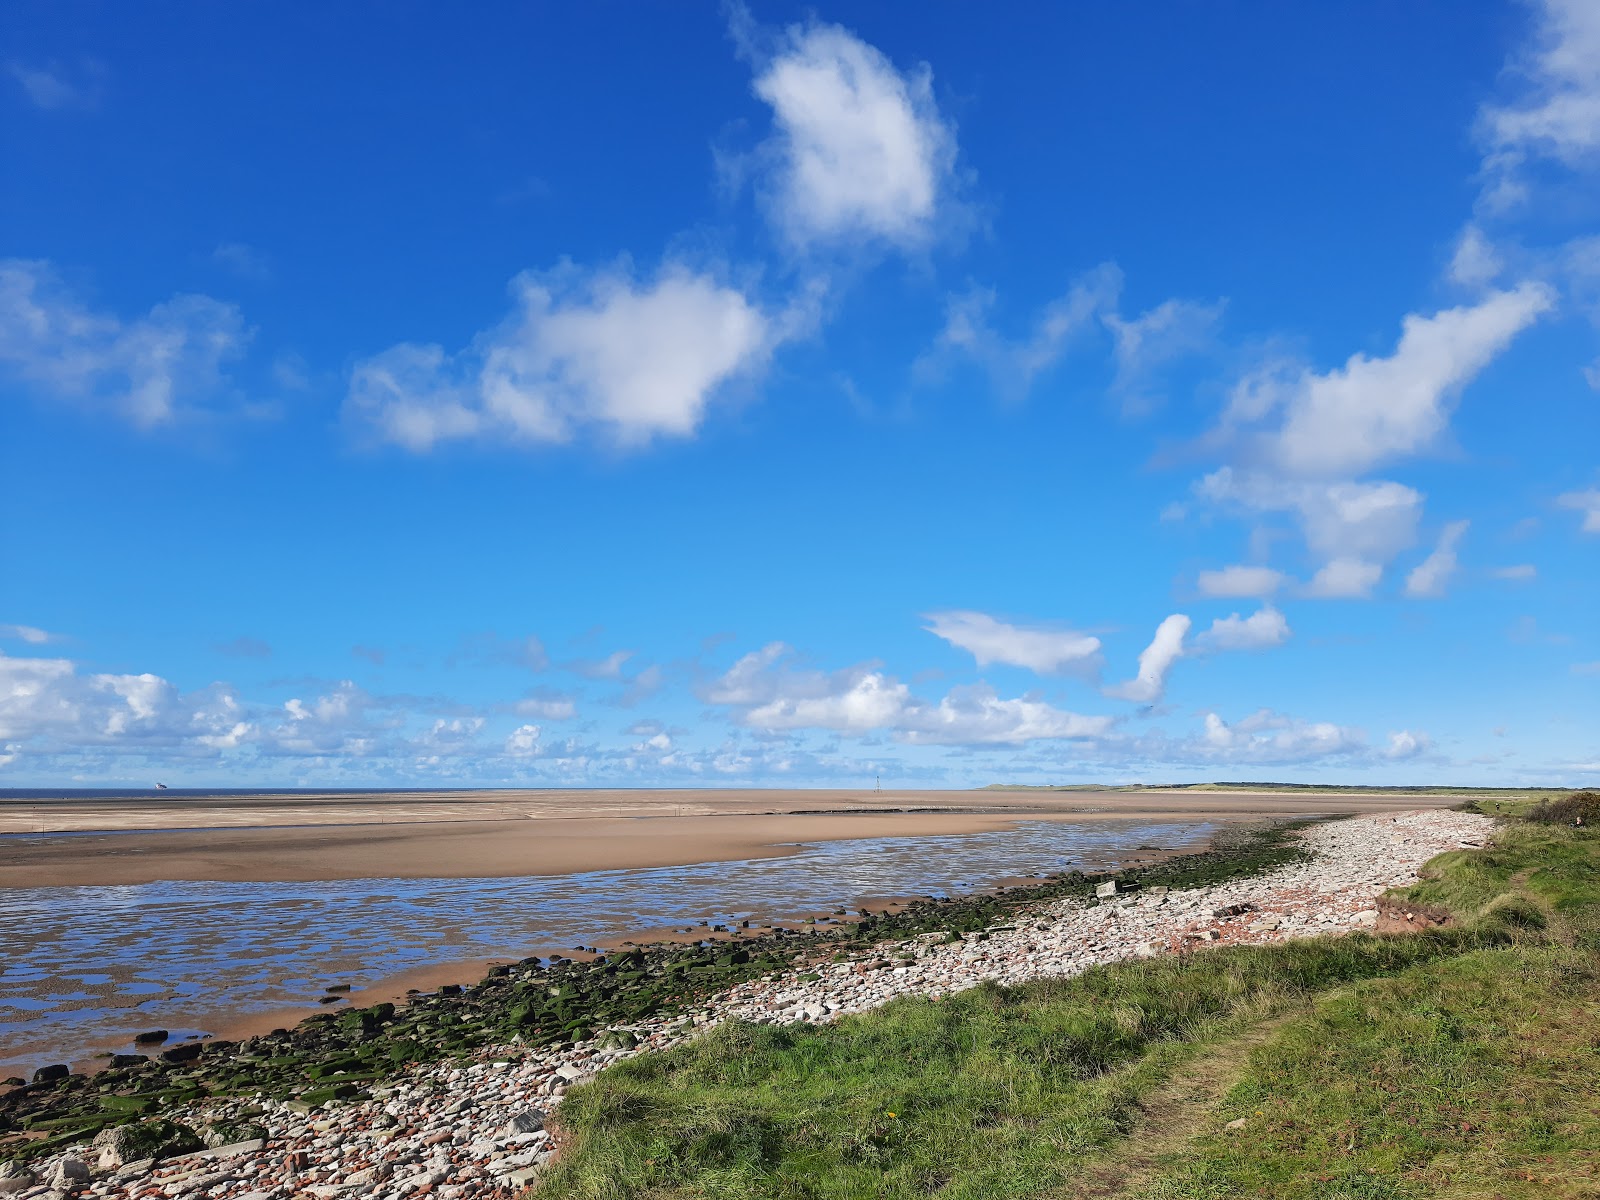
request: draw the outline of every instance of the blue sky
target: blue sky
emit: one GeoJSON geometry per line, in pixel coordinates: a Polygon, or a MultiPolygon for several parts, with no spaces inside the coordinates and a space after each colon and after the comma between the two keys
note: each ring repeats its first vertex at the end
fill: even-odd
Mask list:
{"type": "Polygon", "coordinates": [[[0,54],[0,469],[7,484],[0,586],[0,786],[169,785],[900,785],[1230,779],[1516,784],[1600,782],[1600,10],[1582,0],[1527,4],[1030,6],[524,5],[268,6],[17,4],[0,54]]]}

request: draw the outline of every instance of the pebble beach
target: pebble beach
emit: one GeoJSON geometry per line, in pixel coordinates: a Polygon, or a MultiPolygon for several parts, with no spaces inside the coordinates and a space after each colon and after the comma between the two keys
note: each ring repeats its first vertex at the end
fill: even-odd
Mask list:
{"type": "Polygon", "coordinates": [[[0,1164],[0,1192],[35,1200],[93,1197],[215,1197],[221,1200],[433,1196],[448,1200],[509,1200],[533,1180],[555,1151],[549,1128],[565,1090],[623,1057],[667,1048],[725,1021],[824,1022],[911,995],[938,997],[991,981],[1002,984],[1078,974],[1098,964],[1229,944],[1256,944],[1372,929],[1381,921],[1377,900],[1386,890],[1415,882],[1420,865],[1443,851],[1484,845],[1495,823],[1487,818],[1438,809],[1363,816],[1311,826],[1299,835],[1311,857],[1258,875],[1210,887],[1107,894],[1091,902],[1053,900],[1025,910],[1004,924],[950,941],[934,935],[878,945],[847,960],[771,975],[735,986],[691,1014],[608,1029],[568,1047],[532,1049],[514,1044],[485,1049],[470,1060],[421,1066],[372,1089],[371,1098],[321,1106],[267,1099],[202,1102],[178,1117],[196,1128],[253,1126],[262,1136],[163,1161],[123,1161],[116,1130],[32,1164],[0,1164]]]}

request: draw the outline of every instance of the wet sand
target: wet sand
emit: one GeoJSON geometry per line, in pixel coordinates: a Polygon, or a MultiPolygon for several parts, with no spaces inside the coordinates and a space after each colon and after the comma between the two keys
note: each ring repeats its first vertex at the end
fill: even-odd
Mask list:
{"type": "Polygon", "coordinates": [[[299,882],[381,878],[496,878],[746,860],[792,854],[796,843],[991,832],[1024,820],[1241,820],[1330,813],[1392,811],[1449,805],[1458,797],[1360,793],[929,791],[577,791],[351,794],[5,800],[0,803],[0,834],[23,835],[0,838],[0,887],[131,885],[158,881],[299,882]]]}
{"type": "Polygon", "coordinates": [[[133,1033],[156,1026],[172,1030],[175,1041],[198,1031],[229,1039],[290,1024],[323,1007],[317,1001],[334,984],[352,985],[347,1003],[368,1004],[401,997],[407,988],[473,982],[492,964],[531,955],[583,957],[578,945],[614,947],[632,942],[730,940],[765,927],[849,921],[860,906],[882,912],[910,898],[982,890],[1069,869],[1113,869],[1201,847],[1217,829],[1212,821],[1074,821],[1061,816],[1050,820],[1008,819],[996,831],[820,841],[792,848],[789,854],[692,865],[491,878],[372,878],[306,882],[156,882],[133,887],[0,888],[0,928],[29,931],[0,964],[0,1075],[106,1051],[128,1051],[133,1033]]]}

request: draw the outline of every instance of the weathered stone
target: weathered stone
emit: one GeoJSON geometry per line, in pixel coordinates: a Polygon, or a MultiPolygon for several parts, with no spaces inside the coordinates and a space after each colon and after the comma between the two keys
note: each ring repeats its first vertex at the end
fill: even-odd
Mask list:
{"type": "Polygon", "coordinates": [[[1098,884],[1095,889],[1096,898],[1105,899],[1117,896],[1119,891],[1119,883],[1115,880],[1111,880],[1098,884]]]}
{"type": "Polygon", "coordinates": [[[536,1111],[530,1109],[517,1112],[512,1115],[503,1128],[504,1135],[510,1136],[540,1132],[544,1127],[544,1121],[542,1115],[536,1111]]]}
{"type": "Polygon", "coordinates": [[[69,1190],[89,1183],[91,1178],[90,1167],[79,1158],[66,1157],[58,1160],[49,1175],[47,1181],[50,1186],[59,1190],[69,1190]]]}
{"type": "Polygon", "coordinates": [[[32,1080],[33,1084],[51,1083],[68,1077],[71,1073],[70,1068],[63,1064],[54,1064],[39,1068],[33,1073],[32,1080]]]}
{"type": "Polygon", "coordinates": [[[26,1190],[34,1186],[36,1177],[23,1164],[14,1161],[0,1162],[0,1194],[10,1194],[26,1190]]]}
{"type": "Polygon", "coordinates": [[[157,1119],[144,1122],[114,1126],[101,1132],[95,1139],[94,1146],[100,1150],[99,1165],[102,1170],[111,1170],[131,1163],[188,1154],[204,1147],[200,1138],[190,1126],[167,1120],[157,1119]]]}

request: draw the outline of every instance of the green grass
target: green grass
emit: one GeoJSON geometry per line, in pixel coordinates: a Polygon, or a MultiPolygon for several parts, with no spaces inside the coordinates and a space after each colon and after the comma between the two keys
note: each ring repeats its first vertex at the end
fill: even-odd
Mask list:
{"type": "Polygon", "coordinates": [[[1593,1095],[1600,999],[1595,963],[1559,950],[1508,948],[1465,955],[1345,989],[1318,1001],[1311,1015],[1285,1026],[1271,1042],[1250,1054],[1221,1104],[1202,1119],[1202,1131],[1132,1193],[1146,1200],[1192,1200],[1240,1196],[1385,1200],[1419,1197],[1571,1197],[1600,1195],[1600,1103],[1593,1095]],[[1227,1120],[1245,1120],[1243,1129],[1227,1130],[1227,1120]]]}
{"type": "Polygon", "coordinates": [[[1454,926],[1419,934],[1330,938],[1124,964],[1013,989],[986,986],[940,1001],[906,1000],[824,1027],[726,1025],[688,1046],[619,1064],[570,1094],[559,1114],[569,1145],[534,1194],[602,1200],[907,1198],[1140,1197],[1151,1200],[1245,1197],[1600,1196],[1594,1188],[1600,1102],[1591,1098],[1600,1031],[1595,929],[1600,922],[1600,838],[1583,830],[1516,823],[1487,851],[1441,855],[1405,898],[1455,913],[1454,926]]]}

